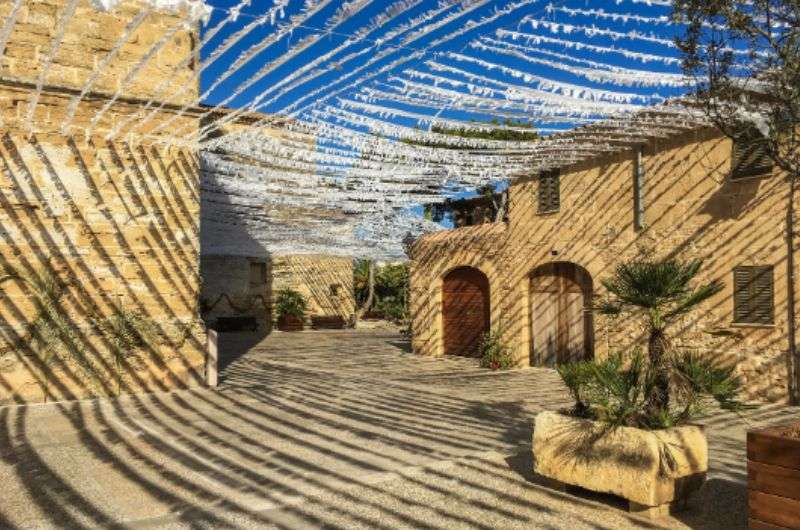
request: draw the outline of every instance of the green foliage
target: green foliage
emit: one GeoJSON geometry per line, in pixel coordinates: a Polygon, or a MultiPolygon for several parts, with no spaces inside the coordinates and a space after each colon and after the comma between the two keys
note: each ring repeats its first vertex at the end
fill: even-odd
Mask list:
{"type": "MultiPolygon", "coordinates": [[[[396,322],[401,322],[407,320],[407,311],[409,268],[408,263],[388,264],[375,269],[375,300],[371,312],[380,315],[389,320],[396,322]]],[[[363,306],[368,297],[369,291],[369,260],[359,260],[354,267],[354,286],[356,302],[359,306],[363,306]]]]}
{"type": "Polygon", "coordinates": [[[701,260],[692,260],[683,262],[673,259],[659,261],[638,261],[619,264],[613,276],[602,281],[603,286],[616,298],[601,303],[599,310],[606,314],[618,314],[627,309],[643,309],[649,311],[649,322],[652,327],[661,329],[672,319],[685,313],[722,290],[723,284],[719,281],[713,281],[692,289],[691,284],[703,265],[701,260]]]}
{"type": "Polygon", "coordinates": [[[514,363],[508,347],[502,340],[500,331],[492,331],[485,334],[480,345],[480,366],[494,370],[503,370],[511,368],[514,363]]]}
{"type": "Polygon", "coordinates": [[[142,351],[147,350],[150,354],[158,351],[155,345],[159,334],[158,327],[152,319],[138,311],[132,311],[118,306],[112,315],[98,322],[99,326],[111,347],[111,353],[114,363],[117,388],[117,393],[122,392],[124,368],[130,367],[140,356],[142,351]]]}
{"type": "MultiPolygon", "coordinates": [[[[61,300],[67,286],[48,270],[44,269],[30,272],[21,272],[7,264],[3,264],[0,284],[10,281],[20,282],[31,295],[37,309],[37,315],[27,326],[26,332],[14,342],[8,350],[20,357],[33,358],[37,381],[43,392],[45,401],[50,397],[54,365],[68,363],[76,368],[98,393],[103,393],[104,381],[101,375],[107,372],[103,367],[102,354],[91,344],[86,330],[80,328],[67,312],[61,300]]],[[[111,317],[105,317],[94,310],[84,317],[91,324],[94,331],[99,331],[105,340],[114,365],[114,376],[117,382],[116,392],[121,391],[123,363],[127,365],[146,348],[152,353],[157,350],[151,346],[159,339],[158,326],[148,317],[140,313],[117,307],[111,317]]]]}
{"type": "Polygon", "coordinates": [[[380,299],[389,298],[394,298],[404,306],[407,295],[407,289],[409,278],[409,267],[406,262],[401,264],[388,264],[376,270],[375,281],[375,288],[376,294],[380,299]]]}
{"type": "Polygon", "coordinates": [[[723,410],[739,411],[748,407],[736,398],[742,390],[743,385],[740,377],[735,374],[735,367],[719,365],[712,360],[689,353],[685,353],[672,361],[676,375],[676,385],[682,393],[686,395],[687,403],[692,407],[690,414],[694,413],[695,407],[699,413],[702,404],[700,400],[701,396],[711,396],[723,410]]]}
{"type": "Polygon", "coordinates": [[[580,361],[556,366],[557,371],[568,390],[575,403],[573,410],[573,414],[579,417],[583,417],[589,414],[589,409],[584,392],[592,380],[594,367],[595,363],[591,361],[580,361]]]}
{"type": "Polygon", "coordinates": [[[361,306],[367,301],[369,290],[369,273],[371,260],[364,259],[360,259],[355,261],[354,272],[354,290],[356,305],[361,306]]]}
{"type": "Polygon", "coordinates": [[[279,319],[285,316],[303,317],[307,308],[307,302],[299,292],[289,288],[285,288],[278,292],[275,302],[275,307],[276,317],[279,319]]]}
{"type": "Polygon", "coordinates": [[[719,366],[710,360],[686,353],[673,360],[674,376],[674,393],[672,406],[653,410],[648,407],[648,397],[656,383],[655,371],[641,352],[636,351],[626,361],[620,353],[599,361],[584,361],[558,366],[557,370],[575,401],[573,415],[599,421],[611,427],[627,426],[648,429],[663,429],[687,423],[705,412],[704,402],[709,399],[716,401],[722,409],[738,411],[747,407],[735,398],[742,389],[740,378],[734,374],[734,368],[719,366]]]}
{"type": "Polygon", "coordinates": [[[654,429],[670,427],[687,421],[701,412],[703,398],[714,398],[724,408],[735,409],[740,406],[735,398],[742,387],[732,368],[718,367],[707,360],[685,355],[676,360],[670,360],[670,346],[664,330],[668,324],[719,292],[724,287],[720,281],[714,281],[692,286],[703,265],[699,259],[683,262],[673,259],[658,261],[638,261],[620,264],[611,278],[603,279],[602,284],[612,296],[597,306],[601,313],[617,316],[627,312],[642,314],[649,334],[647,358],[637,351],[626,360],[619,354],[602,361],[588,361],[558,368],[559,373],[575,400],[575,413],[602,421],[612,427],[623,425],[654,429]]]}
{"type": "Polygon", "coordinates": [[[102,326],[115,351],[120,352],[129,352],[141,348],[149,347],[155,343],[158,333],[157,325],[150,318],[138,311],[133,311],[123,308],[117,308],[114,314],[103,321],[102,326]]]}
{"type": "Polygon", "coordinates": [[[733,139],[755,125],[763,136],[769,157],[795,181],[800,174],[800,65],[800,2],[796,0],[747,1],[743,0],[673,0],[673,17],[681,22],[682,32],[675,37],[676,46],[681,51],[683,73],[693,81],[692,97],[714,125],[733,139]],[[744,53],[732,53],[733,48],[744,53]]]}

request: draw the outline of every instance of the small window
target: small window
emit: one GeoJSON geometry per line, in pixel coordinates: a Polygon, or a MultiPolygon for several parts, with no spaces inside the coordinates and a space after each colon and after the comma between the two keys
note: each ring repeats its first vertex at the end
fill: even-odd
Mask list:
{"type": "Polygon", "coordinates": [[[267,283],[266,263],[250,263],[250,283],[260,285],[267,283]]]}
{"type": "Polygon", "coordinates": [[[560,171],[557,169],[555,170],[544,171],[539,174],[538,181],[538,213],[544,213],[555,212],[560,209],[560,171]]]}
{"type": "Polygon", "coordinates": [[[753,324],[774,324],[774,275],[772,266],[741,266],[734,269],[734,323],[753,324]]]}
{"type": "Polygon", "coordinates": [[[768,176],[772,174],[774,164],[769,154],[767,139],[756,128],[748,128],[740,133],[733,142],[730,179],[734,180],[755,177],[768,176]]]}

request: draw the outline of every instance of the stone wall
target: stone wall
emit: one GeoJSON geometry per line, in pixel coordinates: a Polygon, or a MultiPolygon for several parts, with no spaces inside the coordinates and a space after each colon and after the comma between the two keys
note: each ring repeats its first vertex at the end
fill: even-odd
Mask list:
{"type": "MultiPolygon", "coordinates": [[[[633,176],[636,154],[626,151],[561,170],[561,210],[550,214],[537,214],[537,179],[519,179],[510,188],[509,223],[465,228],[433,234],[421,239],[413,249],[411,305],[415,351],[435,356],[442,353],[441,308],[441,280],[455,266],[472,265],[486,273],[491,285],[491,327],[502,330],[520,365],[528,365],[530,356],[529,275],[539,265],[550,262],[572,262],[585,268],[592,276],[595,296],[605,295],[600,280],[610,275],[618,263],[637,257],[703,258],[705,262],[700,280],[721,279],[726,289],[668,329],[677,348],[702,353],[736,365],[747,385],[749,397],[769,401],[786,400],[789,394],[790,359],[787,353],[787,306],[786,251],[784,217],[788,195],[787,182],[776,172],[772,177],[729,181],[731,141],[710,130],[701,130],[676,138],[650,143],[644,153],[646,184],[644,191],[645,227],[641,230],[634,229],[633,176]],[[768,326],[733,324],[733,268],[739,265],[773,265],[775,274],[775,324],[768,326]]],[[[646,345],[641,323],[633,317],[608,317],[594,315],[594,347],[597,357],[646,345]]]]}
{"type": "Polygon", "coordinates": [[[353,281],[353,260],[347,257],[316,255],[293,255],[289,256],[276,256],[272,258],[272,288],[274,294],[287,287],[299,292],[306,300],[308,304],[306,316],[332,316],[339,315],[347,321],[351,320],[355,312],[355,303],[353,281]]]}
{"type": "MultiPolygon", "coordinates": [[[[37,82],[66,2],[51,0],[26,1],[0,64],[0,265],[0,402],[45,400],[145,390],[165,390],[201,381],[206,337],[196,314],[199,286],[199,180],[196,153],[166,144],[157,126],[171,122],[170,128],[197,129],[197,117],[169,105],[157,108],[142,131],[108,140],[105,136],[121,123],[140,123],[146,97],[158,97],[176,103],[192,102],[198,95],[193,70],[196,32],[177,15],[151,12],[82,98],[76,98],[142,6],[130,1],[111,13],[96,12],[83,0],[66,29],[65,38],[48,71],[31,120],[27,119],[37,82]],[[153,50],[153,57],[144,68],[136,69],[140,59],[153,50]],[[61,133],[72,107],[75,111],[71,126],[61,133]],[[134,340],[122,330],[139,329],[134,340]],[[183,93],[169,96],[180,86],[183,93]]],[[[1,2],[0,21],[5,19],[12,2],[1,2]]]]}
{"type": "Polygon", "coordinates": [[[256,318],[260,329],[271,331],[275,316],[273,306],[276,293],[282,289],[288,288],[298,291],[308,303],[306,318],[313,316],[340,316],[349,322],[355,311],[355,303],[353,285],[353,263],[351,258],[320,255],[304,255],[278,256],[266,258],[236,256],[202,255],[201,260],[202,292],[201,296],[202,314],[207,324],[212,325],[218,317],[241,316],[252,316],[256,318]]]}
{"type": "Polygon", "coordinates": [[[201,313],[207,325],[214,325],[217,318],[235,316],[250,316],[256,318],[259,328],[268,332],[271,328],[272,314],[271,310],[272,290],[272,278],[271,261],[267,258],[218,255],[201,255],[201,276],[202,280],[201,299],[201,313]]]}

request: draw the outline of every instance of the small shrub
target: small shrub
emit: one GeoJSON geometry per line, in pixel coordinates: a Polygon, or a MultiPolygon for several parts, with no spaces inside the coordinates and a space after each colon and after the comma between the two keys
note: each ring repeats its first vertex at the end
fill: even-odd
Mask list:
{"type": "Polygon", "coordinates": [[[275,303],[275,310],[277,318],[279,319],[285,316],[294,316],[300,318],[304,316],[307,306],[307,302],[299,292],[289,288],[285,288],[278,292],[275,303]]]}
{"type": "Polygon", "coordinates": [[[502,342],[499,331],[485,333],[480,345],[480,366],[494,370],[503,370],[511,368],[514,363],[507,346],[502,342]]]}
{"type": "Polygon", "coordinates": [[[402,322],[406,319],[407,315],[405,302],[394,297],[386,297],[378,300],[376,304],[373,312],[382,315],[384,318],[396,323],[402,322]]]}
{"type": "Polygon", "coordinates": [[[722,409],[738,411],[746,407],[735,398],[742,388],[741,380],[735,375],[733,367],[722,367],[709,360],[689,354],[678,356],[672,363],[673,385],[670,407],[654,410],[648,406],[648,398],[657,382],[656,371],[641,352],[635,351],[626,362],[622,355],[616,354],[600,361],[586,361],[558,366],[557,370],[575,402],[571,413],[576,416],[593,419],[612,427],[625,426],[649,429],[663,429],[685,424],[705,412],[704,403],[710,399],[716,401],[722,409]]]}

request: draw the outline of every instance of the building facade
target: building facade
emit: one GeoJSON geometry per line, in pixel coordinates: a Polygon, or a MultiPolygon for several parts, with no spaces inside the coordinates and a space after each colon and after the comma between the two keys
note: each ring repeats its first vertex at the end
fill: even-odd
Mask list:
{"type": "Polygon", "coordinates": [[[751,145],[734,142],[712,129],[698,129],[552,171],[516,178],[509,190],[508,221],[433,233],[418,240],[411,252],[411,313],[414,351],[427,355],[457,354],[473,355],[484,331],[499,331],[520,366],[553,366],[559,363],[646,348],[646,335],[640,321],[630,316],[608,317],[592,310],[593,301],[606,295],[600,281],[611,275],[618,264],[634,259],[699,258],[705,261],[698,281],[723,280],[724,290],[669,328],[675,349],[697,352],[734,365],[746,384],[747,397],[763,401],[786,401],[795,389],[789,333],[790,315],[786,213],[790,198],[788,181],[751,145]]]}
{"type": "MultiPolygon", "coordinates": [[[[185,14],[152,10],[139,20],[142,4],[125,1],[111,12],[96,11],[87,0],[79,1],[74,16],[66,17],[70,3],[63,0],[23,1],[0,61],[0,342],[0,402],[49,400],[173,388],[202,382],[206,334],[198,317],[199,271],[199,173],[196,153],[165,141],[177,130],[196,131],[199,116],[190,106],[197,101],[197,27],[187,23],[185,14]]],[[[0,2],[0,20],[6,20],[16,2],[0,2]]]]}
{"type": "Polygon", "coordinates": [[[258,331],[272,331],[275,321],[274,301],[278,292],[283,289],[291,289],[300,293],[307,302],[306,321],[311,322],[312,317],[340,317],[344,323],[352,322],[355,311],[355,301],[353,283],[353,258],[324,255],[288,255],[261,257],[203,254],[201,258],[201,274],[203,281],[201,296],[201,313],[208,326],[216,327],[220,318],[243,317],[255,319],[258,331]]]}

